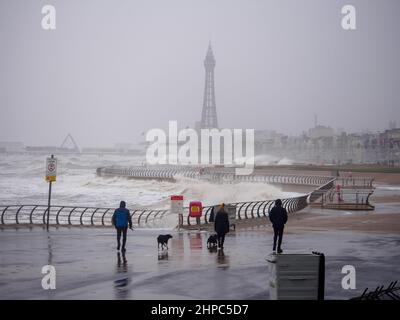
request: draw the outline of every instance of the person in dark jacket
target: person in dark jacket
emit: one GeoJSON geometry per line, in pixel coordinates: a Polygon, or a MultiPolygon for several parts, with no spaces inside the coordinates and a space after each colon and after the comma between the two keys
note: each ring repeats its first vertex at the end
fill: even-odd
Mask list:
{"type": "Polygon", "coordinates": [[[223,249],[224,244],[225,236],[229,231],[229,220],[227,212],[225,210],[225,204],[223,203],[222,202],[221,207],[217,213],[214,218],[214,227],[216,234],[217,232],[218,249],[223,249]]]}
{"type": "Polygon", "coordinates": [[[281,245],[282,243],[283,234],[284,226],[286,223],[288,218],[286,209],[282,207],[282,202],[279,198],[275,201],[275,205],[271,210],[269,214],[269,218],[273,226],[274,232],[273,251],[277,250],[276,249],[276,244],[278,238],[278,253],[282,253],[281,245]]]}
{"type": "Polygon", "coordinates": [[[126,210],[126,205],[125,201],[121,201],[120,203],[120,207],[114,211],[114,213],[112,217],[112,223],[115,227],[117,231],[117,248],[118,252],[120,249],[120,245],[121,233],[123,237],[122,244],[122,252],[126,252],[126,248],[127,230],[129,225],[129,229],[133,230],[132,227],[132,221],[129,210],[127,208],[126,210]]]}

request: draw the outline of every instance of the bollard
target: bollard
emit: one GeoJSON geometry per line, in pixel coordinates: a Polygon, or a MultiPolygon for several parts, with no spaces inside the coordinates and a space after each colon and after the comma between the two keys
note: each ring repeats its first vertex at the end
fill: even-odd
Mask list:
{"type": "Polygon", "coordinates": [[[310,254],[270,254],[267,258],[269,265],[270,276],[269,283],[270,300],[324,300],[325,274],[325,258],[324,254],[317,252],[313,252],[310,254]]]}

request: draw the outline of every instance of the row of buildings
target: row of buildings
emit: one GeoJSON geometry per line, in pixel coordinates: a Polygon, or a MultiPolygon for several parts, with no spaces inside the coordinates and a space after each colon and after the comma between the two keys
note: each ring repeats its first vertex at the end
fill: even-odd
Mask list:
{"type": "Polygon", "coordinates": [[[394,166],[400,166],[400,128],[394,128],[379,132],[352,133],[340,132],[336,132],[330,127],[318,125],[299,136],[288,136],[274,131],[260,130],[256,130],[255,135],[255,154],[266,154],[280,157],[286,157],[299,162],[312,163],[325,163],[336,164],[359,163],[370,163],[394,166]]]}

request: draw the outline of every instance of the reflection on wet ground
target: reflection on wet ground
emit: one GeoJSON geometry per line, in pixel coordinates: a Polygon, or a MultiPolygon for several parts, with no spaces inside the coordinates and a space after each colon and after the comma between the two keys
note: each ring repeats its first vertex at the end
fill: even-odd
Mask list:
{"type": "Polygon", "coordinates": [[[160,252],[158,252],[158,260],[168,260],[168,250],[163,250],[160,252]]]}
{"type": "Polygon", "coordinates": [[[126,258],[126,255],[123,251],[122,253],[118,252],[117,255],[117,265],[116,274],[117,278],[114,282],[115,294],[115,298],[118,299],[125,299],[129,297],[129,290],[127,290],[127,287],[129,283],[129,275],[127,274],[128,270],[128,262],[126,258]]]}
{"type": "MultiPolygon", "coordinates": [[[[158,250],[156,238],[163,230],[137,230],[128,234],[127,253],[120,253],[116,250],[114,229],[52,228],[49,233],[40,228],[0,229],[0,299],[7,299],[173,299],[268,299],[268,270],[265,258],[271,252],[272,236],[270,230],[256,230],[232,232],[227,235],[224,250],[213,248],[207,248],[207,240],[210,234],[206,232],[171,232],[173,236],[169,243],[169,249],[158,250]],[[57,276],[56,290],[45,291],[41,287],[41,267],[49,263],[56,268],[57,276]]],[[[360,294],[365,287],[374,287],[399,279],[400,269],[400,253],[398,249],[400,235],[370,235],[357,233],[328,231],[296,234],[285,234],[283,243],[285,252],[310,252],[314,250],[326,253],[326,298],[346,299],[360,294]],[[353,291],[343,290],[341,286],[342,275],[341,268],[348,263],[354,265],[357,272],[357,289],[353,291]]]]}
{"type": "Polygon", "coordinates": [[[223,249],[217,251],[217,258],[218,268],[225,269],[229,268],[229,257],[226,255],[225,254],[223,249]]]}

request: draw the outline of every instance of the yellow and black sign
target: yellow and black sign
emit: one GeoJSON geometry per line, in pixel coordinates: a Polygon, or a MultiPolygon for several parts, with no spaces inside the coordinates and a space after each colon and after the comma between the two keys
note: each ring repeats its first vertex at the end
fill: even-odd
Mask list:
{"type": "Polygon", "coordinates": [[[53,157],[51,158],[47,158],[46,165],[46,181],[51,182],[52,182],[56,181],[57,169],[57,159],[53,157]]]}

